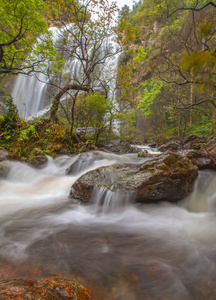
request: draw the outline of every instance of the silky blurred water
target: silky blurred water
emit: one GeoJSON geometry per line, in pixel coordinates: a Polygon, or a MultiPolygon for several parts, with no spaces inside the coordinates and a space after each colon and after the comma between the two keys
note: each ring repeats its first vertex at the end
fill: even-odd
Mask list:
{"type": "Polygon", "coordinates": [[[37,170],[23,163],[17,162],[11,162],[11,170],[8,178],[0,181],[0,278],[28,276],[34,276],[38,277],[60,275],[78,279],[93,291],[93,299],[102,300],[124,300],[169,299],[177,300],[192,299],[216,299],[215,275],[216,269],[216,173],[212,171],[204,171],[200,172],[191,196],[177,204],[163,203],[155,205],[133,205],[133,199],[128,199],[119,191],[116,195],[102,189],[95,189],[88,205],[82,205],[74,199],[68,198],[71,186],[84,172],[98,167],[121,162],[140,163],[146,160],[137,158],[133,155],[118,155],[102,153],[102,159],[88,166],[88,168],[75,175],[66,176],[65,171],[78,157],[61,156],[54,160],[50,158],[47,166],[41,170],[37,170]]]}

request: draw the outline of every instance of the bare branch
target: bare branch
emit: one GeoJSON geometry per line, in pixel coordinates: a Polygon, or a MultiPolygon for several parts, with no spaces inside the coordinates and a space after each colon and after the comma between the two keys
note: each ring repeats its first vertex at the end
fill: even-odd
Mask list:
{"type": "Polygon", "coordinates": [[[170,17],[174,14],[179,11],[193,11],[198,12],[208,7],[208,6],[212,6],[212,7],[216,8],[216,4],[213,2],[211,1],[207,3],[202,6],[203,7],[197,8],[198,3],[198,1],[194,7],[180,7],[173,11],[172,13],[168,14],[168,16],[166,17],[170,17]]]}

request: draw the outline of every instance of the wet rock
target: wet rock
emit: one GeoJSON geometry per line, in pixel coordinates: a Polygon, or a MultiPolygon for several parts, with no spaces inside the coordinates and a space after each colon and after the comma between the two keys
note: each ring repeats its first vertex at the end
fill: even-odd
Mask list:
{"type": "Polygon", "coordinates": [[[88,152],[80,154],[78,158],[71,166],[67,168],[66,173],[68,175],[75,175],[89,168],[93,163],[101,160],[104,159],[104,155],[99,151],[91,151],[93,152],[88,152]]]}
{"type": "Polygon", "coordinates": [[[0,148],[0,162],[6,160],[10,160],[21,161],[20,157],[16,154],[12,152],[6,150],[2,148],[0,148]]]}
{"type": "Polygon", "coordinates": [[[207,154],[198,150],[189,150],[183,152],[183,156],[186,157],[191,160],[191,162],[195,165],[197,165],[199,170],[207,169],[211,169],[216,170],[216,161],[215,161],[207,154]]]}
{"type": "Polygon", "coordinates": [[[78,300],[92,300],[92,296],[90,291],[78,283],[64,278],[57,278],[51,279],[18,279],[4,280],[0,281],[0,299],[3,300],[13,299],[31,300],[61,300],[65,299],[78,300]]]}
{"type": "Polygon", "coordinates": [[[203,146],[203,144],[205,144],[207,140],[208,139],[204,137],[191,134],[191,135],[188,136],[184,138],[182,142],[183,144],[183,149],[191,149],[198,150],[202,148],[203,146]]]}
{"type": "Polygon", "coordinates": [[[0,177],[2,178],[6,178],[10,170],[10,164],[9,162],[10,160],[15,161],[21,161],[21,160],[16,154],[6,150],[2,148],[0,148],[0,177]]]}
{"type": "Polygon", "coordinates": [[[8,161],[1,161],[0,164],[0,179],[1,177],[6,178],[10,170],[10,163],[9,165],[8,161]]]}
{"type": "Polygon", "coordinates": [[[116,139],[107,144],[99,145],[100,148],[102,148],[102,147],[107,150],[114,153],[124,154],[127,153],[135,153],[139,152],[137,151],[132,147],[131,146],[129,142],[125,140],[121,139],[116,139]]]}
{"type": "Polygon", "coordinates": [[[98,147],[93,144],[89,143],[91,144],[88,144],[83,147],[82,147],[81,151],[83,152],[94,151],[99,150],[98,147]]]}
{"type": "Polygon", "coordinates": [[[102,187],[114,192],[118,192],[120,191],[125,194],[133,196],[135,202],[144,203],[154,203],[164,201],[175,202],[184,198],[191,192],[193,183],[197,176],[198,170],[197,166],[193,165],[189,159],[178,154],[169,151],[147,161],[141,165],[125,164],[120,164],[99,168],[93,171],[87,173],[79,178],[72,186],[70,196],[84,202],[88,202],[93,191],[94,187],[102,187]]]}
{"type": "Polygon", "coordinates": [[[208,155],[208,156],[215,157],[216,160],[216,138],[211,138],[213,139],[208,140],[205,145],[204,144],[200,150],[203,154],[204,153],[208,155]]]}
{"type": "Polygon", "coordinates": [[[45,155],[43,151],[38,148],[34,148],[31,152],[28,159],[28,163],[32,166],[39,169],[45,167],[46,163],[47,165],[48,159],[46,155],[45,155]]]}
{"type": "Polygon", "coordinates": [[[182,149],[182,144],[181,142],[177,140],[172,140],[174,141],[171,141],[165,144],[161,145],[158,149],[159,151],[164,152],[168,150],[171,151],[177,151],[182,149]]]}
{"type": "Polygon", "coordinates": [[[136,155],[139,157],[150,157],[151,156],[147,150],[144,150],[140,152],[136,155]]]}

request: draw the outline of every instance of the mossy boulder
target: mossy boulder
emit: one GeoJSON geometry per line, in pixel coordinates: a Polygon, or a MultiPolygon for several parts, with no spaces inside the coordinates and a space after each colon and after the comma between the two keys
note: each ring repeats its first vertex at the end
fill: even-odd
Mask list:
{"type": "Polygon", "coordinates": [[[104,188],[113,192],[121,192],[132,197],[136,203],[156,203],[162,201],[176,202],[184,198],[192,191],[192,187],[198,173],[198,168],[187,158],[173,152],[169,151],[151,159],[140,165],[132,164],[118,164],[97,169],[89,172],[79,178],[73,185],[70,193],[70,197],[78,199],[83,202],[88,202],[95,187],[104,188]]]}
{"type": "Polygon", "coordinates": [[[50,278],[48,279],[18,279],[4,280],[0,281],[0,295],[1,300],[15,299],[30,300],[60,300],[64,299],[79,300],[92,300],[92,296],[90,291],[78,283],[74,281],[64,278],[50,278]]]}
{"type": "Polygon", "coordinates": [[[48,159],[47,157],[42,150],[38,148],[34,148],[31,152],[28,159],[28,163],[32,166],[39,169],[45,167],[48,161],[48,159]]]}

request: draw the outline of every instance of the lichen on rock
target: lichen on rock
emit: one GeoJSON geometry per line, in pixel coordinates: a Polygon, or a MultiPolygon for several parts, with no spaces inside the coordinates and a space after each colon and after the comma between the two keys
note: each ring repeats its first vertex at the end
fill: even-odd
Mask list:
{"type": "Polygon", "coordinates": [[[0,281],[0,300],[18,299],[27,300],[60,300],[65,299],[76,300],[92,300],[92,295],[90,291],[75,281],[70,280],[66,278],[48,278],[36,279],[23,278],[19,279],[4,280],[0,281]]]}

